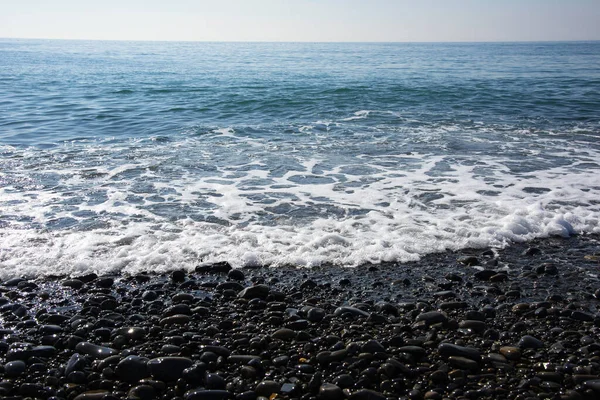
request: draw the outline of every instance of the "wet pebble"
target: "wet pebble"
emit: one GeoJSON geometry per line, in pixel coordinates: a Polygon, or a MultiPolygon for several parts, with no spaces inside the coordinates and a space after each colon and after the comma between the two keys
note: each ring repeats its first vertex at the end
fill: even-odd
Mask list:
{"type": "Polygon", "coordinates": [[[159,357],[149,360],[147,363],[149,373],[154,379],[165,381],[174,381],[181,378],[183,371],[187,368],[191,367],[193,363],[191,359],[182,357],[159,357]]]}
{"type": "Polygon", "coordinates": [[[522,349],[527,349],[529,348],[534,349],[538,349],[544,347],[544,343],[540,340],[534,337],[529,335],[524,335],[520,340],[518,344],[518,347],[522,349]]]}
{"type": "Polygon", "coordinates": [[[76,345],[76,350],[80,353],[85,354],[97,359],[101,359],[118,354],[116,350],[108,347],[102,346],[87,342],[81,342],[76,345]]]}
{"type": "Polygon", "coordinates": [[[136,356],[128,356],[119,362],[116,366],[114,371],[119,379],[128,382],[137,382],[142,379],[147,378],[149,375],[147,364],[149,360],[147,358],[136,356]]]}
{"type": "Polygon", "coordinates": [[[270,380],[261,381],[256,387],[255,391],[258,396],[270,397],[275,394],[280,393],[281,385],[274,381],[270,380]]]}

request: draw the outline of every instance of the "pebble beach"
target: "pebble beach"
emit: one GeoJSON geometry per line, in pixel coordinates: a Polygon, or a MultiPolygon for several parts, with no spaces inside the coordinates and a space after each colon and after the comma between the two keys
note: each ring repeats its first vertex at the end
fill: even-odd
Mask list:
{"type": "Polygon", "coordinates": [[[503,249],[468,249],[425,256],[418,262],[363,265],[352,268],[325,265],[311,268],[283,267],[232,268],[227,262],[199,265],[193,270],[176,270],[161,274],[52,276],[11,278],[0,284],[0,397],[7,399],[186,399],[273,399],[381,400],[391,399],[600,399],[600,284],[597,276],[600,265],[600,236],[584,235],[567,238],[553,237],[510,246],[503,249]]]}

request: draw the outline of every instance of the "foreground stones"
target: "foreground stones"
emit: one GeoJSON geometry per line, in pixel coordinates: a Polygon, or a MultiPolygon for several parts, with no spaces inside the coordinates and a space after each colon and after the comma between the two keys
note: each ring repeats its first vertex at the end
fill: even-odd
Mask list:
{"type": "Polygon", "coordinates": [[[598,253],[598,241],[580,239],[560,248],[554,243],[538,242],[533,252],[518,246],[497,253],[480,251],[432,256],[416,264],[367,266],[351,269],[332,267],[305,269],[284,268],[235,270],[225,263],[170,274],[103,277],[89,276],[43,280],[12,279],[0,285],[0,397],[54,399],[277,399],[595,399],[600,398],[600,330],[598,280],[580,278],[596,270],[597,262],[584,256],[598,253]]]}

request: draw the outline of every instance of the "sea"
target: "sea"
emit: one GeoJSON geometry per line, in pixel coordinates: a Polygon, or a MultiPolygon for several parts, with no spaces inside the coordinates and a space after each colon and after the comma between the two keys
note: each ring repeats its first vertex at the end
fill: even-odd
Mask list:
{"type": "Polygon", "coordinates": [[[301,267],[374,263],[389,267],[434,253],[472,248],[502,247],[543,237],[600,233],[600,42],[480,43],[238,43],[30,40],[0,39],[0,277],[159,272],[224,261],[236,267],[294,265],[301,267]]]}

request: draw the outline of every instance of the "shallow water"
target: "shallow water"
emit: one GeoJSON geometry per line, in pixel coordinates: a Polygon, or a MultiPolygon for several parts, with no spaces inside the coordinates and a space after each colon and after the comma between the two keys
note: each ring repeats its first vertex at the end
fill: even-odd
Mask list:
{"type": "Polygon", "coordinates": [[[227,260],[234,264],[354,265],[366,262],[415,260],[428,253],[458,248],[496,246],[557,234],[599,232],[600,42],[484,44],[357,44],[159,43],[0,40],[0,275],[163,270],[193,267],[199,263],[227,260]]]}

